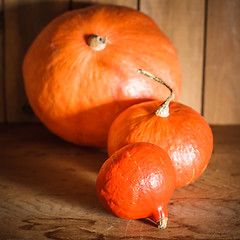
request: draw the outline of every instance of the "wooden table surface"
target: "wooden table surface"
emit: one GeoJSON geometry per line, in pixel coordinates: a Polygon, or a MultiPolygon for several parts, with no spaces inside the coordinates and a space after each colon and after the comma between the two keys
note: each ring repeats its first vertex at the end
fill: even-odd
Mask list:
{"type": "Polygon", "coordinates": [[[203,175],[193,184],[176,190],[168,205],[169,217],[167,230],[159,230],[149,219],[131,220],[119,219],[106,211],[101,205],[96,195],[95,184],[98,171],[107,156],[105,150],[101,149],[81,147],[68,143],[55,136],[40,124],[12,124],[8,125],[2,124],[0,128],[0,240],[11,239],[29,239],[33,240],[44,239],[66,240],[77,239],[98,239],[105,240],[116,239],[120,240],[126,239],[130,240],[141,239],[185,239],[240,239],[240,126],[213,126],[214,140],[214,151],[209,165],[203,175]]]}

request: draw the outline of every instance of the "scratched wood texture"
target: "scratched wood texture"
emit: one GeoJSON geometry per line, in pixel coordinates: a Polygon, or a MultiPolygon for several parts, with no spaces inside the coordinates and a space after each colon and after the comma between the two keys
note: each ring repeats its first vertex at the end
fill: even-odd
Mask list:
{"type": "Polygon", "coordinates": [[[144,240],[163,239],[185,240],[208,239],[240,239],[240,161],[239,157],[240,151],[240,126],[212,126],[214,137],[214,151],[209,165],[203,175],[193,184],[176,190],[168,206],[169,214],[169,222],[166,230],[158,230],[154,224],[147,219],[135,220],[128,220],[120,219],[108,213],[101,205],[96,195],[95,184],[98,171],[107,157],[106,151],[100,149],[79,147],[65,142],[52,134],[40,124],[34,123],[30,124],[18,124],[0,125],[0,240],[12,239],[16,240],[29,239],[40,240],[44,239],[67,240],[81,239],[85,240],[140,239],[144,240]]]}
{"type": "Polygon", "coordinates": [[[0,22],[0,42],[2,50],[0,54],[0,122],[33,122],[38,121],[29,105],[24,88],[21,68],[24,55],[32,41],[47,23],[65,11],[90,5],[96,3],[108,3],[122,5],[126,5],[146,13],[151,16],[168,36],[176,46],[183,71],[183,80],[182,95],[180,101],[192,107],[204,115],[209,123],[216,124],[240,124],[240,108],[238,107],[240,86],[239,62],[240,50],[239,45],[240,39],[240,0],[170,0],[67,0],[0,0],[0,9],[4,18],[0,22]]]}

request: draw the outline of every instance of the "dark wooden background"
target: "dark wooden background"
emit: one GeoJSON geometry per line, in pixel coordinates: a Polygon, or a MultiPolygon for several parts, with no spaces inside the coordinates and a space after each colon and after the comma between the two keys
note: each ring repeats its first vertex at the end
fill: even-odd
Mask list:
{"type": "Polygon", "coordinates": [[[37,120],[29,106],[24,89],[21,68],[24,54],[32,41],[46,24],[54,18],[64,12],[73,9],[83,7],[95,3],[107,3],[130,6],[151,16],[172,41],[177,49],[183,70],[183,87],[180,101],[192,107],[203,115],[210,124],[240,124],[240,45],[240,0],[126,0],[95,0],[91,1],[69,0],[0,0],[1,17],[0,22],[0,95],[0,122],[32,122],[37,120]]]}

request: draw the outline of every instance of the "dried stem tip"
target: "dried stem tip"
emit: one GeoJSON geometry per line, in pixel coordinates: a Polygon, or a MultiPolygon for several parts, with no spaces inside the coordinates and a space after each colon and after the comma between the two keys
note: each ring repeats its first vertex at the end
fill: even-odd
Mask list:
{"type": "Polygon", "coordinates": [[[166,217],[162,217],[160,220],[156,221],[157,225],[158,225],[158,229],[166,229],[167,225],[168,218],[166,217]]]}
{"type": "Polygon", "coordinates": [[[92,35],[89,36],[87,40],[87,44],[90,45],[88,46],[94,50],[98,51],[103,50],[106,46],[106,38],[101,37],[97,35],[92,34],[92,35]]]}

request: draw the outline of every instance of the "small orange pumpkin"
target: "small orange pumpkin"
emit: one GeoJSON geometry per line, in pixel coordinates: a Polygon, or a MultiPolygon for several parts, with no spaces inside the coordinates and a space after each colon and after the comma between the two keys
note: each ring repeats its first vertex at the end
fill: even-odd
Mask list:
{"type": "Polygon", "coordinates": [[[162,83],[170,89],[172,93],[170,97],[165,102],[157,101],[150,101],[133,105],[120,114],[115,120],[111,126],[108,138],[108,153],[110,157],[115,151],[130,143],[139,142],[147,142],[155,144],[161,147],[167,152],[171,159],[176,172],[176,187],[181,187],[190,184],[200,177],[208,164],[212,153],[213,145],[213,137],[211,129],[207,122],[201,115],[191,108],[177,102],[170,102],[174,95],[172,89],[167,85],[161,79],[157,78],[149,73],[141,70],[140,72],[162,83]]]}
{"type": "Polygon", "coordinates": [[[166,80],[174,89],[179,97],[181,86],[181,71],[177,55],[174,47],[167,37],[163,34],[154,21],[144,14],[131,8],[108,5],[97,5],[86,8],[70,11],[58,17],[47,25],[31,45],[25,57],[23,65],[23,73],[26,92],[30,103],[37,116],[50,130],[64,139],[77,144],[105,147],[107,143],[107,133],[112,122],[118,114],[132,104],[152,99],[164,99],[167,95],[166,89],[139,75],[133,69],[143,66],[150,71],[154,72],[166,80]]]}
{"type": "Polygon", "coordinates": [[[97,179],[96,185],[98,197],[103,205],[108,211],[121,218],[130,219],[150,218],[157,223],[159,228],[166,228],[168,216],[167,208],[167,204],[173,194],[175,187],[175,173],[170,159],[166,152],[158,146],[148,143],[134,143],[126,146],[114,153],[110,158],[105,161],[100,170],[97,179]]]}

